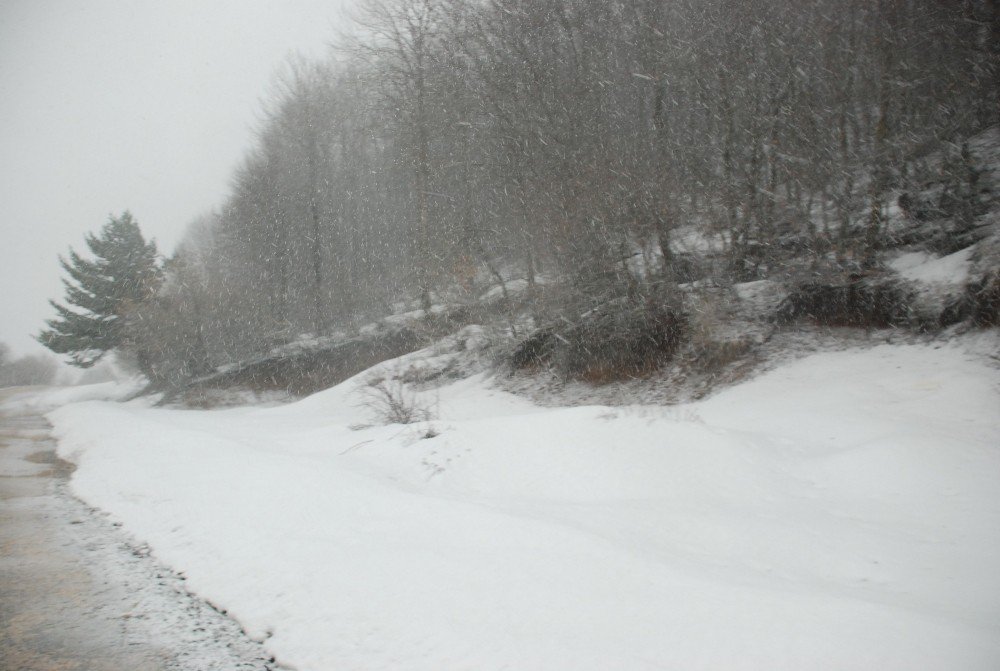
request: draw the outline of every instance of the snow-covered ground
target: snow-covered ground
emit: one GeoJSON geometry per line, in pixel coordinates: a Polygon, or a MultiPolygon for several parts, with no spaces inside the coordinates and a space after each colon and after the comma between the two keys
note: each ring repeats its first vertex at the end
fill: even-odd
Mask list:
{"type": "Polygon", "coordinates": [[[891,262],[889,266],[905,278],[922,284],[941,284],[963,286],[969,278],[970,257],[975,247],[969,247],[944,257],[939,258],[922,251],[904,253],[891,262]]]}
{"type": "Polygon", "coordinates": [[[438,418],[421,424],[357,427],[370,419],[358,390],[369,373],[288,406],[207,411],[151,409],[135,403],[83,402],[50,413],[63,456],[77,463],[72,486],[83,499],[109,511],[168,564],[185,573],[188,587],[226,609],[286,665],[296,669],[568,669],[997,669],[1000,665],[1000,388],[995,333],[944,345],[897,345],[819,354],[789,364],[698,403],[676,406],[541,408],[494,388],[483,374],[422,394],[438,418]]]}

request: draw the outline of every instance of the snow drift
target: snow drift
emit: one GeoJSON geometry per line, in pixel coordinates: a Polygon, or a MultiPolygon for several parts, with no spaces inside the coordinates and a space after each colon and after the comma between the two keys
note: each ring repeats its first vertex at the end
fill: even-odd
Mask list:
{"type": "Polygon", "coordinates": [[[966,342],[947,346],[886,346],[809,356],[698,403],[676,406],[540,408],[493,388],[481,374],[427,394],[438,415],[431,423],[356,428],[367,410],[358,406],[360,376],[288,407],[184,412],[102,402],[72,404],[50,414],[63,456],[77,463],[72,485],[81,498],[110,512],[166,562],[186,574],[190,588],[232,614],[285,664],[295,669],[803,669],[996,669],[1000,659],[1000,372],[966,342]]]}

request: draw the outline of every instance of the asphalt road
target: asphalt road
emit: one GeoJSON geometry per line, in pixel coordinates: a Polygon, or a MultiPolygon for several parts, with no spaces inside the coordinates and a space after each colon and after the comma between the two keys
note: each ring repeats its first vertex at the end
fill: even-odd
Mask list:
{"type": "Polygon", "coordinates": [[[267,670],[276,668],[261,644],[248,638],[236,622],[184,591],[184,578],[159,564],[146,547],[128,535],[104,514],[71,496],[67,483],[73,466],[57,458],[45,418],[20,402],[32,391],[0,390],[0,671],[148,671],[267,670]]]}

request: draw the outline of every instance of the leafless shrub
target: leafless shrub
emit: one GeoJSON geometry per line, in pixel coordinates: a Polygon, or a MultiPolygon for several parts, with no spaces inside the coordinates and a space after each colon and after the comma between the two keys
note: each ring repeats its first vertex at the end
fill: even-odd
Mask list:
{"type": "Polygon", "coordinates": [[[409,390],[403,382],[395,379],[375,378],[368,383],[362,390],[364,398],[363,404],[369,408],[375,415],[377,422],[384,424],[408,424],[430,420],[434,417],[430,408],[419,400],[416,394],[409,390]]]}

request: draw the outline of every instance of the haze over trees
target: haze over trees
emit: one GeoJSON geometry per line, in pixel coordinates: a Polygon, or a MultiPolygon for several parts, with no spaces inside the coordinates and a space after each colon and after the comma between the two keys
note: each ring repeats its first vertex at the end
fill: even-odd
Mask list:
{"type": "Polygon", "coordinates": [[[28,355],[12,359],[8,346],[0,341],[0,387],[36,385],[45,385],[54,383],[58,366],[57,362],[52,357],[41,355],[28,355]]]}
{"type": "MultiPolygon", "coordinates": [[[[383,0],[364,4],[355,35],[322,62],[295,60],[286,67],[225,202],[198,221],[162,268],[163,283],[143,284],[125,316],[122,301],[99,311],[117,324],[87,348],[139,347],[147,373],[174,380],[189,377],[307,334],[323,335],[355,327],[391,312],[395,303],[408,302],[428,309],[435,300],[472,298],[476,278],[525,279],[529,298],[545,283],[528,328],[553,320],[572,322],[615,299],[636,307],[671,305],[677,283],[708,279],[723,284],[762,278],[792,258],[809,258],[808,272],[863,270],[878,266],[888,207],[932,177],[951,180],[950,216],[974,217],[974,181],[963,139],[998,122],[1000,86],[1000,11],[996,0],[678,0],[551,0],[383,0]],[[723,249],[719,256],[700,265],[676,257],[676,236],[693,232],[723,249]],[[942,152],[951,157],[945,165],[929,158],[942,152]]],[[[58,352],[80,347],[55,323],[41,339],[58,352]]],[[[88,265],[74,255],[66,269],[77,282],[87,277],[88,265]]],[[[62,325],[81,334],[77,317],[57,305],[62,325]]]]}

